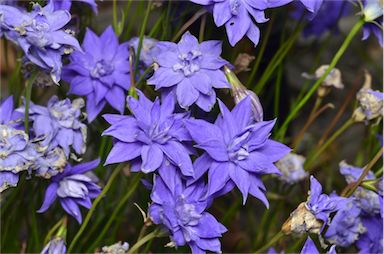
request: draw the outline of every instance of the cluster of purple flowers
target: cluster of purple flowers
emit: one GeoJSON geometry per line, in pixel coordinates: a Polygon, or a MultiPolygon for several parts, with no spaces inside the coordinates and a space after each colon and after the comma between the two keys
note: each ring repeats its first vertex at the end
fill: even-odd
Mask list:
{"type": "Polygon", "coordinates": [[[221,114],[213,124],[201,119],[192,119],[188,113],[174,113],[175,98],[172,92],[166,93],[161,101],[157,99],[153,102],[147,99],[139,90],[139,100],[128,96],[128,106],[133,116],[124,116],[107,114],[103,117],[112,125],[103,134],[115,137],[115,143],[107,159],[106,164],[130,161],[132,172],[141,171],[145,173],[155,172],[154,183],[151,196],[153,202],[149,212],[152,219],[156,224],[162,224],[169,230],[173,242],[178,246],[188,244],[195,254],[205,250],[220,252],[220,245],[218,238],[226,229],[205,211],[212,202],[213,198],[231,191],[236,186],[243,192],[244,204],[249,193],[269,205],[264,193],[266,190],[260,177],[265,174],[280,174],[273,163],[289,152],[289,148],[268,138],[275,121],[255,122],[249,96],[235,106],[232,112],[219,100],[221,114]],[[190,155],[198,156],[196,152],[191,145],[194,141],[195,148],[206,151],[196,159],[193,164],[190,155]],[[208,184],[203,180],[208,172],[208,184]]]}
{"type": "Polygon", "coordinates": [[[66,212],[74,217],[81,223],[81,215],[78,205],[91,208],[91,199],[97,197],[101,189],[93,182],[93,178],[83,174],[99,165],[99,160],[72,166],[68,163],[72,147],[78,155],[84,154],[86,147],[85,143],[87,128],[81,121],[81,109],[83,105],[82,99],[77,99],[72,102],[68,99],[60,100],[54,95],[49,101],[47,107],[31,104],[29,110],[29,118],[33,123],[28,133],[24,132],[20,123],[23,123],[25,111],[24,105],[15,111],[13,107],[13,98],[9,96],[0,106],[1,113],[0,120],[0,191],[16,186],[19,180],[20,173],[25,171],[50,180],[51,182],[47,189],[44,203],[39,212],[43,212],[48,209],[55,199],[59,198],[62,206],[66,212]]]}
{"type": "Polygon", "coordinates": [[[46,6],[42,7],[37,3],[33,4],[32,12],[28,12],[17,7],[6,5],[0,5],[0,36],[4,35],[10,40],[17,44],[25,52],[25,57],[28,61],[32,62],[44,70],[50,72],[52,79],[55,83],[59,82],[61,76],[62,64],[62,55],[71,53],[74,50],[81,50],[78,41],[71,34],[70,30],[65,29],[65,27],[71,19],[70,13],[65,10],[55,10],[53,1],[50,1],[46,6]]]}

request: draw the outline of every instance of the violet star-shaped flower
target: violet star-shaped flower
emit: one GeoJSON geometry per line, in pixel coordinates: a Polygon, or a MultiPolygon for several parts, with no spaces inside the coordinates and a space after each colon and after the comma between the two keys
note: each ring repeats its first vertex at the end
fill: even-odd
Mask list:
{"type": "Polygon", "coordinates": [[[139,101],[132,97],[128,97],[128,104],[133,116],[124,116],[107,114],[103,116],[112,126],[106,130],[103,134],[113,136],[116,140],[105,164],[118,163],[133,160],[132,170],[147,173],[152,172],[159,168],[165,158],[178,167],[185,176],[193,176],[194,174],[192,163],[189,154],[191,153],[189,148],[185,141],[191,141],[190,136],[184,126],[183,121],[186,116],[184,113],[177,114],[173,113],[175,105],[173,93],[163,97],[162,104],[158,98],[153,102],[149,100],[138,89],[139,97],[139,101]]]}
{"type": "Polygon", "coordinates": [[[85,173],[97,167],[101,160],[97,159],[90,162],[80,164],[73,166],[68,164],[63,172],[51,178],[51,182],[46,189],[44,202],[38,212],[41,213],[45,212],[53,203],[57,199],[59,199],[61,205],[66,212],[77,220],[81,225],[82,217],[79,207],[79,205],[84,207],[90,209],[92,205],[91,200],[97,197],[100,193],[100,187],[92,181],[92,179],[88,176],[85,173]]]}
{"type": "Polygon", "coordinates": [[[269,1],[260,1],[224,0],[190,0],[193,2],[199,4],[212,6],[214,21],[217,27],[225,25],[229,42],[233,46],[246,35],[256,46],[258,44],[260,37],[260,31],[254,21],[257,23],[265,23],[269,19],[265,18],[264,9],[269,8],[269,1]]]}
{"type": "Polygon", "coordinates": [[[164,163],[162,167],[167,167],[162,171],[167,172],[166,177],[160,177],[155,175],[154,179],[154,183],[151,195],[152,203],[149,209],[149,214],[152,220],[156,224],[162,224],[167,228],[171,236],[171,240],[178,246],[189,245],[193,253],[204,253],[207,251],[221,253],[221,247],[219,239],[223,233],[227,231],[225,227],[221,224],[209,213],[205,211],[210,202],[206,198],[206,187],[203,181],[198,181],[191,185],[187,186],[174,166],[169,163],[164,163]]]}
{"type": "Polygon", "coordinates": [[[220,68],[229,63],[220,57],[221,51],[221,41],[205,41],[200,44],[194,36],[187,32],[182,37],[178,44],[169,42],[159,42],[157,45],[158,53],[154,58],[159,66],[152,77],[148,80],[148,84],[155,85],[155,89],[162,89],[174,91],[178,102],[181,107],[186,109],[194,103],[204,111],[209,112],[215,103],[216,99],[216,95],[213,88],[231,88],[224,74],[220,68]]]}
{"type": "Polygon", "coordinates": [[[225,189],[229,191],[236,185],[240,190],[243,196],[243,203],[245,203],[248,193],[258,198],[268,206],[268,202],[264,194],[265,188],[261,180],[262,174],[279,174],[279,171],[273,163],[279,160],[291,150],[288,147],[280,143],[269,139],[270,133],[274,125],[275,121],[266,121],[254,122],[250,98],[246,97],[230,112],[220,100],[219,105],[221,113],[214,125],[203,120],[186,120],[186,126],[193,139],[197,144],[196,147],[201,148],[207,152],[196,160],[194,165],[196,177],[201,177],[208,169],[208,195],[213,195],[225,189]]]}
{"type": "Polygon", "coordinates": [[[340,197],[336,195],[329,196],[322,193],[322,187],[320,183],[312,176],[310,178],[310,190],[308,199],[306,203],[306,207],[315,217],[323,222],[323,228],[327,223],[329,219],[330,214],[337,211],[345,208],[346,204],[349,200],[346,198],[340,197]]]}
{"type": "Polygon", "coordinates": [[[5,36],[20,46],[29,60],[43,69],[50,71],[53,82],[58,83],[60,79],[62,66],[62,55],[70,53],[74,49],[81,50],[77,40],[63,28],[70,21],[71,17],[68,11],[62,10],[55,11],[53,2],[49,2],[46,6],[42,7],[36,3],[34,4],[31,12],[26,12],[16,7],[4,5],[0,5],[0,11],[1,21],[0,23],[1,29],[5,36]]]}
{"type": "Polygon", "coordinates": [[[70,83],[70,87],[69,94],[74,94],[87,97],[86,108],[89,122],[93,121],[107,103],[122,114],[124,113],[126,93],[130,86],[129,68],[130,64],[128,60],[129,52],[127,43],[119,44],[118,39],[110,25],[99,38],[92,30],[87,29],[82,46],[84,52],[74,52],[70,57],[70,64],[64,67],[63,74],[63,79],[70,83]]]}
{"type": "MultiPolygon", "coordinates": [[[[77,154],[84,154],[86,147],[87,126],[81,122],[82,118],[81,108],[84,106],[84,101],[80,98],[76,99],[71,102],[68,98],[60,101],[57,96],[53,96],[48,102],[46,107],[45,107],[31,103],[29,110],[29,119],[33,121],[33,130],[36,137],[42,139],[41,146],[48,146],[48,150],[51,150],[58,146],[64,150],[67,157],[69,156],[70,150],[71,145],[77,154]]],[[[18,110],[24,113],[25,109],[24,106],[18,110]]]]}

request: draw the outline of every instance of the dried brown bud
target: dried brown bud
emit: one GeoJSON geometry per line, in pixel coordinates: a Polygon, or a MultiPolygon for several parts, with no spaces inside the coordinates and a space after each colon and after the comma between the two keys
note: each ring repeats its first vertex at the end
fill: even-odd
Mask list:
{"type": "Polygon", "coordinates": [[[285,234],[297,234],[301,235],[306,233],[310,233],[319,234],[323,223],[314,216],[306,207],[305,202],[303,202],[292,212],[288,220],[283,224],[282,228],[282,232],[285,234]]]}

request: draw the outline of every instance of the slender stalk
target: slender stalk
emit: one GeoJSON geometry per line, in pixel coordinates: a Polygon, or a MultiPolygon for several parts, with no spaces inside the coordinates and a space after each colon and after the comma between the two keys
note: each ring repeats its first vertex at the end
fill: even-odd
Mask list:
{"type": "Polygon", "coordinates": [[[293,33],[289,38],[279,49],[273,57],[269,63],[266,69],[262,75],[254,90],[258,95],[263,89],[267,82],[274,72],[275,70],[279,65],[288,53],[294,44],[302,29],[304,27],[302,23],[295,28],[295,29],[293,33]]]}
{"type": "Polygon", "coordinates": [[[127,254],[139,253],[136,251],[138,251],[140,247],[149,241],[155,238],[160,237],[164,235],[164,233],[158,230],[156,230],[148,234],[141,239],[137,242],[128,250],[127,254]]]}
{"type": "Polygon", "coordinates": [[[262,253],[266,251],[264,250],[266,250],[271,246],[281,239],[284,235],[282,231],[279,231],[270,241],[259,249],[254,252],[257,253],[262,253]]]}
{"type": "Polygon", "coordinates": [[[266,33],[263,37],[259,52],[258,53],[254,64],[250,75],[246,84],[246,87],[250,87],[253,81],[258,70],[267,45],[272,29],[273,24],[275,19],[272,17],[268,25],[266,33]]]}
{"type": "Polygon", "coordinates": [[[310,116],[307,121],[294,140],[292,147],[295,149],[293,150],[297,150],[298,146],[300,143],[305,134],[308,129],[312,124],[318,117],[319,115],[327,109],[329,108],[333,108],[334,107],[333,104],[329,103],[328,103],[312,114],[310,116]]]}
{"type": "Polygon", "coordinates": [[[79,230],[71,242],[71,243],[68,249],[68,253],[70,253],[74,247],[75,247],[77,242],[84,231],[90,220],[94,211],[101,200],[106,194],[112,185],[112,184],[116,178],[119,174],[122,168],[124,168],[124,164],[119,164],[114,170],[109,179],[107,183],[100,194],[94,201],[92,206],[88,212],[79,230]]]}
{"type": "Polygon", "coordinates": [[[312,163],[321,155],[323,151],[327,148],[346,130],[355,122],[351,118],[344,123],[328,140],[326,140],[328,141],[318,148],[314,154],[315,155],[310,156],[305,163],[304,166],[307,169],[309,169],[312,163]]]}
{"type": "Polygon", "coordinates": [[[384,148],[381,148],[374,157],[368,164],[364,169],[364,170],[356,182],[352,184],[351,188],[350,189],[345,196],[348,197],[350,197],[360,185],[363,181],[369,172],[379,159],[381,159],[384,149],[384,148]]]}
{"type": "Polygon", "coordinates": [[[95,244],[99,243],[102,238],[104,237],[111,225],[116,219],[117,216],[120,212],[123,207],[132,195],[136,189],[139,183],[141,178],[141,174],[136,174],[136,175],[131,183],[131,185],[129,189],[124,196],[119,202],[117,206],[114,210],[112,214],[107,222],[103,227],[102,231],[99,234],[97,238],[94,242],[95,244]]]}
{"type": "Polygon", "coordinates": [[[113,1],[113,27],[116,32],[118,27],[118,26],[117,22],[118,24],[117,17],[117,0],[113,0],[112,3],[113,1]]]}
{"type": "Polygon", "coordinates": [[[195,13],[195,15],[190,18],[180,29],[172,39],[172,42],[175,42],[189,27],[203,15],[208,11],[204,8],[195,13]]]}
{"type": "Polygon", "coordinates": [[[281,88],[283,72],[283,67],[281,64],[278,69],[277,80],[276,78],[275,89],[274,107],[274,114],[275,118],[279,114],[280,100],[281,88]]]}
{"type": "Polygon", "coordinates": [[[26,84],[25,95],[25,104],[24,123],[25,131],[28,135],[29,131],[29,110],[31,98],[33,84],[36,78],[37,74],[38,73],[33,73],[29,80],[28,80],[26,84]]]}
{"type": "Polygon", "coordinates": [[[318,142],[317,147],[318,147],[323,144],[326,139],[339,120],[342,116],[350,102],[353,99],[360,84],[360,78],[359,78],[355,80],[355,81],[352,88],[346,96],[343,103],[339,108],[338,112],[337,113],[318,142]]]}
{"type": "Polygon", "coordinates": [[[352,40],[358,32],[363,25],[365,20],[360,19],[353,27],[341,46],[333,58],[329,66],[321,78],[317,80],[313,86],[303,98],[293,109],[288,116],[279,130],[277,137],[282,138],[289,123],[295,118],[297,114],[302,108],[309,100],[313,94],[317,91],[318,88],[325,79],[330,72],[336,65],[350,44],[352,40]]]}
{"type": "Polygon", "coordinates": [[[139,36],[139,42],[137,50],[137,54],[135,58],[134,73],[134,75],[135,77],[138,70],[138,66],[141,52],[144,36],[144,35],[148,21],[149,16],[151,9],[152,4],[151,1],[148,1],[147,7],[142,25],[139,36]]]}
{"type": "Polygon", "coordinates": [[[63,218],[58,221],[50,230],[46,236],[44,240],[44,244],[48,243],[48,242],[51,238],[54,232],[58,230],[56,229],[59,229],[61,225],[62,225],[65,218],[64,216],[63,218]]]}
{"type": "Polygon", "coordinates": [[[375,173],[375,177],[378,178],[382,176],[383,172],[383,167],[382,167],[375,173]]]}

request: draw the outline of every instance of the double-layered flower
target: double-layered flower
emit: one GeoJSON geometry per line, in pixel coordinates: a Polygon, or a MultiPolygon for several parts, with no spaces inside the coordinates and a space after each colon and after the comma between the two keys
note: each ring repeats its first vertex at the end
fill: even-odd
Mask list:
{"type": "Polygon", "coordinates": [[[206,41],[199,44],[198,40],[187,31],[182,37],[178,44],[169,42],[159,42],[157,45],[158,50],[154,58],[159,67],[148,81],[148,84],[155,85],[155,89],[161,89],[166,92],[173,91],[177,98],[179,105],[183,108],[187,109],[194,103],[204,111],[209,112],[215,103],[216,99],[216,95],[213,88],[230,88],[230,84],[228,83],[224,74],[220,68],[229,63],[220,57],[222,45],[220,41],[206,41]]]}
{"type": "Polygon", "coordinates": [[[59,199],[61,205],[66,212],[77,220],[81,225],[82,217],[79,205],[89,209],[92,205],[91,200],[97,197],[100,193],[100,187],[88,176],[85,173],[97,167],[101,160],[97,159],[93,161],[72,166],[68,163],[63,172],[58,174],[51,178],[51,182],[46,190],[44,202],[38,212],[41,213],[45,212],[53,203],[57,199],[59,199]]]}
{"type": "Polygon", "coordinates": [[[202,120],[192,119],[186,121],[186,126],[195,142],[197,143],[196,147],[200,148],[206,151],[203,155],[196,160],[194,165],[196,177],[200,177],[208,170],[208,195],[216,195],[224,190],[229,192],[235,185],[239,188],[243,196],[243,201],[245,204],[248,193],[256,197],[268,205],[268,202],[264,194],[265,187],[260,177],[265,174],[279,174],[279,171],[273,163],[279,160],[291,150],[288,147],[280,143],[269,139],[270,133],[274,125],[275,121],[263,121],[255,122],[252,110],[250,97],[246,97],[230,112],[226,106],[219,100],[219,105],[221,113],[214,124],[202,120]]]}
{"type": "Polygon", "coordinates": [[[138,91],[139,95],[138,101],[132,97],[128,97],[128,105],[133,115],[129,116],[114,115],[108,114],[103,117],[112,125],[102,134],[112,136],[116,139],[111,151],[106,161],[106,164],[118,163],[133,160],[131,171],[141,171],[145,173],[149,173],[154,171],[160,167],[164,160],[166,160],[178,167],[185,176],[193,176],[194,174],[192,163],[189,155],[191,152],[190,148],[186,142],[191,140],[190,136],[184,126],[183,121],[187,115],[184,113],[173,113],[175,105],[173,93],[163,97],[162,104],[158,98],[153,102],[147,99],[144,94],[138,91]]]}
{"type": "MultiPolygon", "coordinates": [[[[83,154],[86,149],[87,126],[82,121],[82,115],[81,108],[84,107],[84,101],[80,98],[76,99],[71,102],[68,98],[60,101],[57,96],[53,96],[48,102],[46,107],[45,107],[31,103],[29,110],[29,117],[33,122],[33,132],[37,138],[41,139],[40,145],[47,148],[50,151],[57,147],[60,147],[64,150],[67,157],[69,156],[72,147],[77,154],[83,154]]],[[[18,110],[24,113],[25,109],[24,106],[18,110]]]]}
{"type": "Polygon", "coordinates": [[[154,179],[154,183],[151,195],[152,203],[149,209],[149,214],[152,220],[156,224],[163,224],[169,232],[173,243],[177,246],[189,245],[193,253],[204,253],[207,251],[221,253],[221,247],[219,239],[223,233],[227,231],[225,227],[221,224],[209,213],[205,211],[210,203],[206,196],[206,184],[202,181],[198,181],[191,185],[187,186],[179,173],[173,165],[169,163],[162,165],[165,167],[164,171],[168,172],[166,176],[159,177],[155,175],[154,179]]]}
{"type": "Polygon", "coordinates": [[[70,20],[71,16],[67,10],[59,10],[55,11],[54,4],[51,0],[44,8],[37,3],[33,5],[31,12],[26,12],[16,7],[4,5],[0,5],[0,31],[9,39],[16,43],[24,52],[27,59],[45,70],[49,71],[53,81],[57,84],[60,80],[62,65],[62,55],[71,53],[74,49],[81,50],[78,41],[64,28],[70,20]]]}
{"type": "Polygon", "coordinates": [[[10,126],[6,125],[0,125],[0,192],[1,192],[9,187],[17,185],[19,178],[19,172],[30,170],[34,162],[37,157],[37,153],[30,142],[28,136],[25,132],[21,130],[17,130],[10,126]]]}
{"type": "Polygon", "coordinates": [[[130,86],[129,68],[130,64],[128,60],[129,55],[128,43],[119,44],[118,39],[110,25],[99,38],[92,30],[87,29],[82,46],[84,52],[74,52],[70,57],[70,64],[66,65],[63,71],[63,79],[70,83],[70,88],[69,93],[87,97],[86,108],[89,122],[93,121],[105,106],[108,103],[121,114],[124,113],[126,93],[130,86]]]}
{"type": "Polygon", "coordinates": [[[347,203],[349,202],[349,199],[345,198],[335,195],[328,195],[322,193],[322,188],[321,184],[317,181],[315,177],[311,176],[310,179],[310,188],[309,195],[308,199],[306,203],[306,207],[317,219],[322,221],[323,225],[322,230],[328,222],[330,218],[331,213],[333,213],[345,208],[347,203]]]}
{"type": "MultiPolygon", "coordinates": [[[[257,25],[259,23],[264,23],[270,20],[265,17],[264,10],[282,6],[292,2],[292,0],[191,0],[192,2],[203,5],[209,6],[212,10],[215,24],[219,27],[225,25],[225,27],[230,44],[233,46],[245,36],[247,36],[254,44],[256,46],[260,39],[260,31],[257,25]]],[[[312,13],[316,13],[324,0],[300,0],[303,5],[312,13]]]]}

